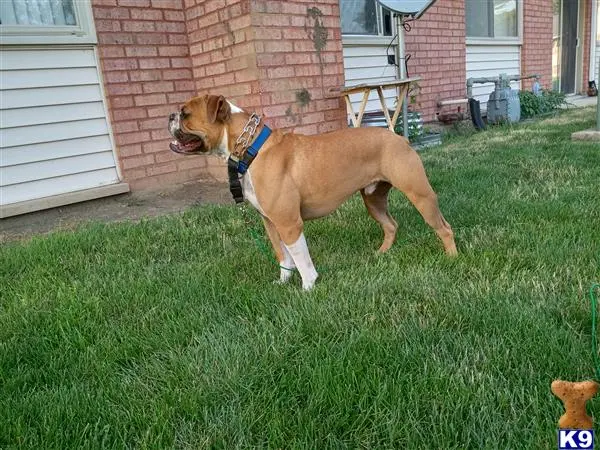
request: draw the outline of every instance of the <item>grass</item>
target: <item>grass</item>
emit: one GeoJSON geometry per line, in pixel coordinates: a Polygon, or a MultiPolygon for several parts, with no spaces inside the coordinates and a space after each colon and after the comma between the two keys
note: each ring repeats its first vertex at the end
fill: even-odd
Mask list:
{"type": "MultiPolygon", "coordinates": [[[[234,206],[200,206],[180,215],[131,223],[86,225],[73,232],[60,232],[4,246],[0,251],[0,447],[13,448],[424,448],[556,448],[556,424],[563,406],[549,391],[552,379],[584,380],[594,376],[590,347],[590,309],[586,290],[599,279],[600,207],[600,152],[596,143],[570,142],[570,133],[593,125],[592,109],[571,111],[542,122],[447,138],[445,145],[421,153],[446,218],[455,228],[460,257],[447,260],[440,244],[411,205],[397,192],[391,195],[391,210],[400,225],[398,240],[388,254],[376,256],[382,235],[356,196],[330,217],[307,224],[307,236],[316,265],[325,268],[314,290],[303,294],[297,274],[287,287],[270,284],[279,272],[255,246],[234,206]]],[[[592,400],[589,412],[600,416],[600,401],[592,400]]]]}

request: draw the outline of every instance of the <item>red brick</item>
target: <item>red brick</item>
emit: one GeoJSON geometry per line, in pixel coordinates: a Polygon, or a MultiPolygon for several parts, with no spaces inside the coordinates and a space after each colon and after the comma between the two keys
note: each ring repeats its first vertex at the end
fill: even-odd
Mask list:
{"type": "Polygon", "coordinates": [[[128,121],[126,122],[116,122],[113,126],[113,131],[117,133],[124,133],[128,132],[139,131],[137,121],[128,121]]]}
{"type": "Polygon", "coordinates": [[[143,142],[150,139],[150,133],[146,131],[142,132],[126,133],[118,133],[115,137],[116,143],[119,145],[125,145],[143,142]]]}
{"type": "Polygon", "coordinates": [[[124,47],[116,46],[112,46],[99,48],[100,57],[103,58],[115,58],[124,57],[125,55],[125,51],[124,47]]]}
{"type": "Polygon", "coordinates": [[[170,9],[181,10],[183,7],[183,2],[180,0],[152,0],[152,7],[155,8],[161,8],[170,9]]]}
{"type": "Polygon", "coordinates": [[[183,11],[177,11],[165,10],[164,12],[164,16],[166,20],[173,21],[178,21],[183,22],[185,19],[185,15],[183,11]]]}
{"type": "Polygon", "coordinates": [[[174,163],[166,163],[168,164],[155,165],[147,168],[147,174],[150,176],[159,175],[163,174],[177,171],[177,165],[174,163]]]}
{"type": "Polygon", "coordinates": [[[116,7],[110,8],[98,7],[94,7],[93,11],[95,19],[127,19],[130,17],[129,13],[129,9],[116,7]]]}
{"type": "Polygon", "coordinates": [[[149,9],[131,9],[131,18],[135,20],[146,20],[159,21],[163,19],[163,12],[159,10],[149,9]]]}
{"type": "Polygon", "coordinates": [[[178,161],[187,157],[174,152],[170,151],[168,142],[162,142],[160,143],[151,143],[152,149],[150,149],[150,144],[146,144],[149,148],[148,152],[156,152],[155,159],[157,163],[163,163],[171,161],[178,161]],[[168,149],[169,151],[164,151],[168,149]]]}
{"type": "Polygon", "coordinates": [[[187,56],[189,53],[187,48],[183,46],[162,46],[158,48],[158,54],[161,56],[187,56]]]}
{"type": "Polygon", "coordinates": [[[170,92],[174,90],[174,86],[172,81],[159,81],[155,82],[149,82],[143,83],[142,87],[144,93],[155,93],[164,92],[162,93],[170,92]]]}
{"type": "Polygon", "coordinates": [[[173,70],[163,70],[162,75],[163,73],[163,79],[166,80],[170,80],[191,79],[192,71],[188,69],[175,69],[173,70]]]}
{"type": "Polygon", "coordinates": [[[157,23],[150,21],[123,21],[123,30],[136,33],[143,32],[149,32],[156,31],[157,23]]]}
{"type": "Polygon", "coordinates": [[[189,68],[192,66],[191,59],[189,58],[171,58],[171,66],[174,68],[189,68]]]}
{"type": "MultiPolygon", "coordinates": [[[[113,110],[112,114],[115,121],[129,120],[134,119],[143,118],[147,117],[147,111],[142,108],[125,108],[123,109],[117,109],[113,110]]],[[[133,107],[133,99],[131,105],[133,107]]]]}
{"type": "Polygon", "coordinates": [[[172,137],[169,132],[166,126],[165,127],[157,130],[151,130],[151,136],[152,140],[167,139],[172,139],[172,137]]]}
{"type": "Polygon", "coordinates": [[[152,58],[150,59],[141,59],[139,63],[141,69],[149,69],[166,68],[170,68],[170,62],[168,58],[152,58]]]}
{"type": "Polygon", "coordinates": [[[142,130],[151,130],[155,129],[164,128],[168,125],[167,124],[166,118],[157,118],[155,119],[149,119],[140,121],[139,129],[142,130]]]}
{"type": "Polygon", "coordinates": [[[125,49],[127,56],[132,57],[150,57],[157,56],[157,51],[156,47],[150,46],[127,46],[125,49]]]}
{"type": "Polygon", "coordinates": [[[156,69],[152,70],[142,70],[144,71],[137,70],[133,70],[129,72],[129,76],[132,81],[157,81],[162,79],[162,75],[160,69],[156,69]]]}
{"type": "Polygon", "coordinates": [[[131,83],[124,83],[122,84],[109,84],[107,87],[107,93],[112,96],[124,95],[133,94],[142,94],[142,88],[139,84],[131,83]]]}
{"type": "Polygon", "coordinates": [[[134,144],[130,145],[123,145],[119,146],[118,151],[119,155],[123,158],[138,155],[142,153],[142,145],[140,144],[134,144]]]}
{"type": "Polygon", "coordinates": [[[150,165],[154,163],[154,157],[151,153],[150,155],[141,155],[122,159],[122,165],[123,169],[127,170],[131,168],[137,168],[142,166],[146,166],[150,165]]]}
{"type": "Polygon", "coordinates": [[[107,84],[114,83],[120,83],[129,81],[129,78],[127,72],[123,71],[112,71],[110,72],[106,72],[104,75],[104,79],[107,84]]]}
{"type": "Polygon", "coordinates": [[[169,44],[169,38],[166,34],[150,33],[135,33],[135,41],[137,44],[144,45],[169,44]]]}
{"type": "Polygon", "coordinates": [[[98,33],[98,40],[99,44],[110,45],[118,44],[123,45],[133,44],[134,40],[133,36],[128,33],[98,33]]]}
{"type": "Polygon", "coordinates": [[[109,99],[110,104],[112,108],[123,108],[132,107],[134,104],[133,97],[129,96],[120,96],[116,97],[113,97],[109,99]]]}
{"type": "Polygon", "coordinates": [[[165,94],[148,94],[146,95],[139,95],[134,97],[135,104],[138,106],[154,105],[165,104],[166,100],[165,94]]]}
{"type": "Polygon", "coordinates": [[[105,71],[122,70],[126,70],[137,69],[138,65],[136,60],[130,59],[105,59],[103,63],[103,67],[105,71]]]}
{"type": "Polygon", "coordinates": [[[186,29],[185,27],[185,23],[181,22],[157,22],[155,27],[157,31],[161,32],[176,33],[185,33],[186,29]]]}
{"type": "Polygon", "coordinates": [[[147,109],[147,113],[149,117],[155,117],[159,116],[163,117],[167,117],[173,112],[175,112],[176,108],[176,107],[169,105],[163,105],[165,106],[150,107],[147,109]]]}
{"type": "Polygon", "coordinates": [[[148,0],[118,0],[119,7],[120,6],[141,7],[146,7],[150,6],[150,1],[148,0]]]}

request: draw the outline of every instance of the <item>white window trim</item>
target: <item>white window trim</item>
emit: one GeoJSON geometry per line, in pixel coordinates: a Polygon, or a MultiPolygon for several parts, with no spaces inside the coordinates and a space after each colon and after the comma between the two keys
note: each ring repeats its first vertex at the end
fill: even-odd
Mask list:
{"type": "Polygon", "coordinates": [[[73,3],[76,19],[78,25],[72,26],[5,25],[0,25],[0,45],[61,44],[97,44],[97,39],[93,19],[92,8],[89,0],[75,0],[73,3]]]}
{"type": "MultiPolygon", "coordinates": [[[[517,18],[518,22],[517,27],[518,36],[514,37],[472,37],[466,36],[466,45],[523,45],[523,4],[525,0],[517,0],[517,18]]],[[[465,15],[466,17],[466,10],[465,15]]],[[[466,33],[466,26],[465,31],[466,33]]]]}

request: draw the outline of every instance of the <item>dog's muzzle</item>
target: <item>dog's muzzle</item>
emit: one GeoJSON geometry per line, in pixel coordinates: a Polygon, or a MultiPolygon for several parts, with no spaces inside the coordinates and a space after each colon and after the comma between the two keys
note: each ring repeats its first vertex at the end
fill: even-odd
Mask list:
{"type": "Polygon", "coordinates": [[[207,153],[208,151],[203,140],[200,137],[193,134],[187,133],[181,130],[180,119],[180,114],[176,113],[172,113],[169,117],[169,123],[168,127],[170,134],[176,139],[169,144],[170,149],[174,152],[182,154],[190,154],[207,153]]]}

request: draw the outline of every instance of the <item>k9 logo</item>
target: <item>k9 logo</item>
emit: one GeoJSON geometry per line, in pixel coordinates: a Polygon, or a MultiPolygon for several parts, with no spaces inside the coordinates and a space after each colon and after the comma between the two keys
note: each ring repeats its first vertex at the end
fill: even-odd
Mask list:
{"type": "Polygon", "coordinates": [[[578,430],[560,429],[558,432],[558,450],[593,449],[594,447],[594,430],[578,430]]]}

